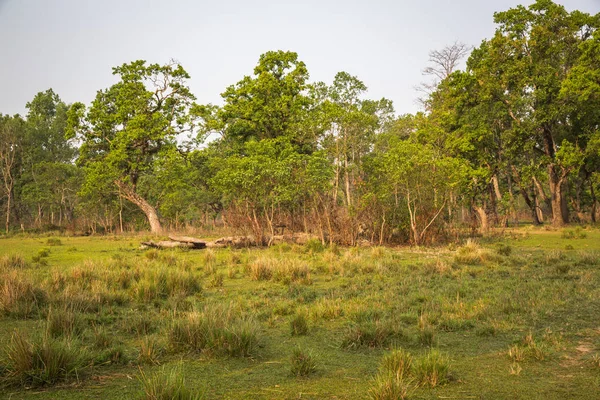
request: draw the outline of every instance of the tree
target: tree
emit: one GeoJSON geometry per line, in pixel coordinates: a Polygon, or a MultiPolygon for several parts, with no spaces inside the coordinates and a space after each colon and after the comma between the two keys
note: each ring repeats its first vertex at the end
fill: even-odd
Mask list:
{"type": "Polygon", "coordinates": [[[21,160],[22,152],[22,143],[25,135],[24,122],[18,115],[13,117],[0,115],[0,171],[2,175],[3,187],[4,194],[6,197],[6,209],[5,230],[8,235],[10,227],[10,219],[14,195],[13,190],[15,185],[16,175],[18,172],[17,167],[21,160]]]}
{"type": "Polygon", "coordinates": [[[136,205],[145,215],[150,225],[152,232],[157,233],[162,229],[155,205],[150,203],[143,192],[152,184],[148,178],[153,174],[156,161],[168,153],[176,150],[176,138],[179,134],[192,131],[194,119],[190,112],[194,98],[186,85],[186,80],[189,76],[182,66],[174,62],[166,65],[151,64],[147,65],[145,61],[139,60],[113,68],[113,74],[119,76],[120,81],[108,89],[99,91],[87,113],[84,105],[80,103],[73,104],[69,112],[69,134],[80,138],[82,142],[78,164],[86,168],[86,184],[94,186],[94,182],[111,182],[119,195],[136,205]]]}
{"type": "Polygon", "coordinates": [[[576,160],[581,153],[581,146],[585,141],[581,130],[570,117],[568,108],[560,95],[562,87],[581,54],[581,44],[589,40],[598,23],[598,19],[577,11],[569,13],[563,7],[548,0],[539,0],[527,8],[521,6],[495,14],[495,21],[499,26],[493,39],[483,44],[477,52],[479,59],[472,69],[478,83],[483,86],[495,85],[508,114],[513,119],[515,139],[521,148],[531,147],[544,161],[548,176],[554,226],[560,226],[569,221],[565,185],[569,176],[580,168],[576,160]]]}
{"type": "Polygon", "coordinates": [[[236,84],[228,87],[222,95],[225,105],[220,109],[205,107],[203,111],[212,113],[212,119],[201,115],[211,122],[207,128],[220,132],[224,140],[232,145],[239,145],[249,140],[272,139],[287,135],[293,143],[304,151],[309,152],[314,149],[315,138],[309,136],[307,131],[300,129],[310,100],[306,95],[308,75],[308,71],[305,65],[294,52],[271,51],[261,55],[258,64],[254,69],[254,76],[246,76],[236,84]]]}

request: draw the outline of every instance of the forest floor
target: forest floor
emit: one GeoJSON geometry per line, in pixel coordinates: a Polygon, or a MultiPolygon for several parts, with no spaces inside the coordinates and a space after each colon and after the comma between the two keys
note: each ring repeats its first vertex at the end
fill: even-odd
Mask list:
{"type": "Polygon", "coordinates": [[[0,239],[0,399],[106,399],[149,398],[150,392],[180,385],[206,399],[377,399],[396,398],[429,399],[586,399],[600,398],[600,229],[575,227],[562,230],[523,228],[488,239],[435,248],[359,248],[325,247],[312,242],[305,246],[283,244],[267,249],[139,250],[141,236],[71,237],[16,237],[0,239]],[[412,366],[400,376],[389,372],[391,355],[408,360],[412,355],[412,366]]]}

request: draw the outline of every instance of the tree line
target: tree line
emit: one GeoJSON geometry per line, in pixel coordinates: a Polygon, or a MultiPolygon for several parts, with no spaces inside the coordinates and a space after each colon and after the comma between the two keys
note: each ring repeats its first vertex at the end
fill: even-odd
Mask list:
{"type": "Polygon", "coordinates": [[[220,225],[251,234],[264,243],[282,230],[313,233],[326,242],[356,244],[360,239],[380,243],[427,243],[446,239],[467,228],[485,233],[493,226],[505,226],[523,221],[560,226],[572,222],[597,222],[600,173],[600,16],[567,9],[549,0],[539,0],[528,7],[521,6],[493,14],[497,28],[494,36],[473,49],[458,43],[430,53],[430,65],[423,71],[434,80],[423,85],[423,112],[396,116],[390,99],[367,99],[367,87],[360,79],[345,72],[338,73],[331,83],[310,82],[308,68],[293,51],[272,51],[261,55],[252,73],[224,90],[222,106],[198,104],[187,85],[190,75],[176,62],[160,65],[138,60],[112,69],[119,82],[99,92],[92,104],[66,104],[51,89],[37,94],[27,105],[28,114],[0,117],[0,168],[2,172],[2,214],[6,232],[17,230],[66,228],[91,232],[113,232],[148,228],[157,233],[163,230],[220,225]],[[468,57],[464,71],[457,68],[463,57],[468,57]]]}

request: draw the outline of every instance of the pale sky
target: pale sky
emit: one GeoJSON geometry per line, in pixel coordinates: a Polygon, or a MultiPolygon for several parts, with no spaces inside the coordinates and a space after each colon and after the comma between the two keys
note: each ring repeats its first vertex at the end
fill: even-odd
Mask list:
{"type": "MultiPolygon", "coordinates": [[[[532,0],[369,0],[279,0],[223,0],[219,1],[191,0],[0,0],[0,114],[25,113],[25,105],[37,92],[52,88],[68,103],[79,101],[89,104],[98,90],[108,88],[115,80],[111,73],[111,67],[138,59],[162,64],[172,59],[178,60],[191,75],[189,85],[199,102],[221,104],[220,94],[228,86],[251,74],[260,54],[270,50],[294,50],[307,65],[312,81],[331,82],[337,71],[346,71],[362,80],[369,88],[368,97],[375,99],[385,97],[393,100],[397,114],[417,111],[415,86],[424,80],[421,71],[426,65],[429,51],[442,48],[456,41],[475,46],[494,33],[493,11],[502,11],[520,4],[531,4],[532,0]]],[[[562,4],[570,11],[576,9],[594,14],[600,12],[600,0],[562,0],[562,4]]]]}

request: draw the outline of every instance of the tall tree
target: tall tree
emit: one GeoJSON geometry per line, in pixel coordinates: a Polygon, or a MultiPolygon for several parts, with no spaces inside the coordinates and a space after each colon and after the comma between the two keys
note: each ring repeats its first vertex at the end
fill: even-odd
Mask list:
{"type": "Polygon", "coordinates": [[[14,193],[13,192],[18,172],[17,166],[19,165],[22,155],[22,145],[25,134],[24,121],[17,115],[13,117],[0,115],[0,169],[3,185],[3,191],[6,198],[5,230],[8,235],[10,227],[10,220],[12,209],[14,193]]]}
{"type": "Polygon", "coordinates": [[[118,83],[105,90],[99,91],[96,98],[87,112],[83,104],[77,103],[72,106],[69,112],[69,134],[73,136],[77,135],[82,141],[78,163],[86,168],[87,186],[95,181],[102,182],[111,181],[119,195],[136,205],[145,214],[153,233],[161,232],[162,228],[156,208],[146,197],[144,193],[152,183],[149,177],[153,174],[156,161],[167,153],[176,150],[176,136],[185,132],[192,132],[194,119],[190,113],[194,97],[185,84],[189,76],[180,64],[174,63],[164,65],[148,64],[143,60],[139,60],[113,68],[113,74],[121,78],[118,83]]]}

